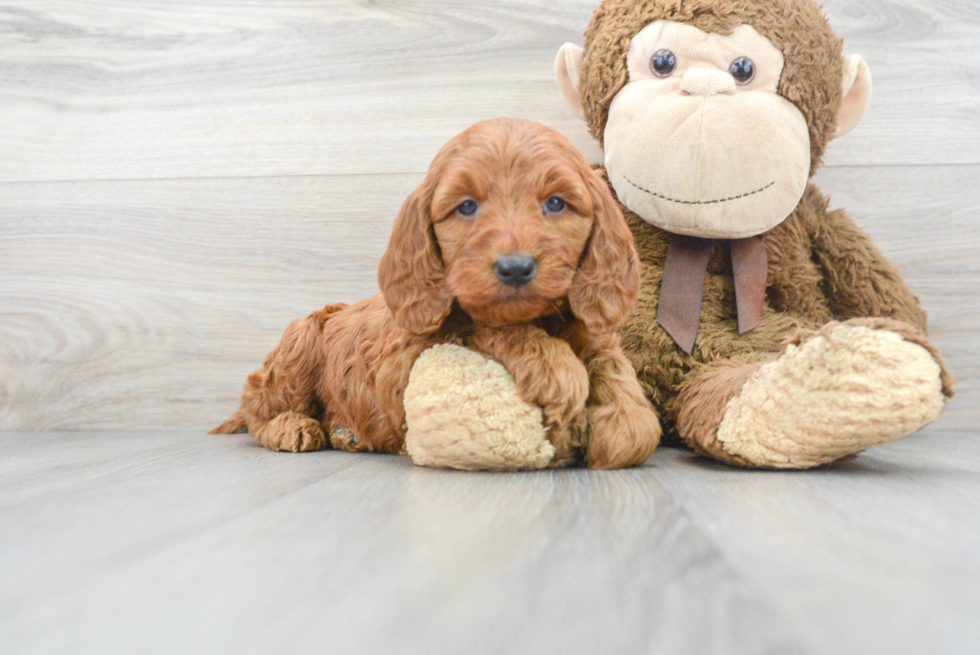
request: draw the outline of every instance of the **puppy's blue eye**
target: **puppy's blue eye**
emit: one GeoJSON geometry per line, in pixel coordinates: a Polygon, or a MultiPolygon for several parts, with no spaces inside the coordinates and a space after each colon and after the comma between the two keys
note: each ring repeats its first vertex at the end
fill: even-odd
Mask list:
{"type": "Polygon", "coordinates": [[[566,202],[557,196],[552,196],[554,197],[549,198],[545,204],[545,209],[549,212],[557,213],[563,211],[566,206],[566,202]]]}
{"type": "Polygon", "coordinates": [[[471,217],[477,214],[479,207],[478,203],[473,200],[466,200],[457,207],[457,211],[462,215],[467,217],[471,217]]]}

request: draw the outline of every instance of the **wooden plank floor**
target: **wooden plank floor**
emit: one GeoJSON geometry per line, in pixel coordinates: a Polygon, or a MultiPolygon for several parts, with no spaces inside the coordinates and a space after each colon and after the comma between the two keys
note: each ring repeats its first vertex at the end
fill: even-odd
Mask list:
{"type": "Polygon", "coordinates": [[[824,0],[846,52],[864,54],[876,81],[872,106],[859,128],[831,145],[816,182],[868,232],[902,271],[930,314],[930,332],[959,380],[956,397],[939,420],[915,437],[873,450],[836,468],[797,474],[738,471],[706,462],[685,451],[660,449],[642,469],[610,473],[463,474],[414,468],[401,458],[324,452],[294,457],[266,452],[244,438],[203,435],[235,408],[241,385],[291,320],[329,302],[356,300],[376,292],[376,267],[398,208],[443,142],[477,120],[506,115],[535,119],[560,129],[596,162],[600,149],[559,98],[552,76],[553,56],[564,41],[578,41],[598,0],[267,0],[6,0],[0,4],[0,653],[288,652],[511,653],[980,653],[980,268],[980,5],[974,0],[824,0]]]}
{"type": "Polygon", "coordinates": [[[268,452],[244,436],[210,437],[195,432],[7,433],[0,438],[0,652],[9,653],[763,653],[971,653],[980,645],[980,439],[964,439],[967,430],[927,430],[904,441],[878,448],[836,468],[805,473],[745,472],[713,464],[682,450],[661,449],[644,468],[617,472],[573,470],[519,474],[473,474],[417,468],[401,457],[324,452],[296,455],[268,452]]]}

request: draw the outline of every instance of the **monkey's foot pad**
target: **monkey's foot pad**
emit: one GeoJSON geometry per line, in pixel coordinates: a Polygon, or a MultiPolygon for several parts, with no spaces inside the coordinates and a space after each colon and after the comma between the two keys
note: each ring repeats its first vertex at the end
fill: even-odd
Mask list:
{"type": "Polygon", "coordinates": [[[724,450],[760,467],[796,469],[817,466],[911,434],[937,417],[945,405],[941,366],[928,350],[895,332],[860,325],[832,323],[798,343],[789,343],[779,358],[760,367],[746,382],[739,395],[728,402],[717,436],[724,450]]]}
{"type": "Polygon", "coordinates": [[[540,469],[549,466],[555,455],[555,448],[548,440],[540,407],[524,402],[519,396],[512,377],[501,364],[478,353],[459,346],[445,344],[432,347],[423,353],[414,365],[404,399],[407,427],[406,450],[413,463],[423,466],[469,470],[505,470],[540,469]]]}

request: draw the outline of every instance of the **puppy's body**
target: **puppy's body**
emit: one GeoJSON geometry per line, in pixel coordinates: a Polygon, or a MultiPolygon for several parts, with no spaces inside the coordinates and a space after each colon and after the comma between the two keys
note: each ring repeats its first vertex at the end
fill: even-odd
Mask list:
{"type": "Polygon", "coordinates": [[[353,305],[330,305],[290,325],[277,346],[267,357],[262,367],[248,377],[241,410],[217,431],[226,432],[237,431],[245,427],[260,444],[275,450],[306,451],[326,447],[325,435],[331,435],[337,427],[346,428],[354,438],[344,435],[346,449],[398,453],[402,449],[404,438],[402,399],[412,365],[419,354],[432,345],[452,339],[451,334],[417,335],[397,325],[382,296],[378,294],[353,305]]]}
{"type": "Polygon", "coordinates": [[[327,445],[312,423],[297,431],[297,422],[312,418],[335,447],[352,451],[403,452],[405,433],[403,399],[413,364],[422,352],[438,343],[456,343],[492,356],[492,351],[510,347],[511,343],[499,344],[500,340],[528,341],[527,345],[549,348],[560,357],[572,354],[574,359],[563,362],[568,369],[558,373],[562,362],[548,368],[540,359],[548,353],[533,353],[527,363],[540,384],[551,376],[557,397],[548,403],[554,415],[565,420],[582,410],[587,392],[586,371],[583,364],[585,341],[578,339],[579,352],[575,352],[568,340],[577,329],[573,319],[560,311],[527,324],[497,329],[475,325],[463,311],[455,309],[436,333],[421,336],[398,326],[380,294],[349,306],[342,304],[330,305],[291,324],[275,349],[268,356],[260,369],[248,377],[241,410],[217,431],[234,432],[246,427],[259,443],[274,450],[307,451],[327,445]],[[289,416],[289,420],[274,421],[279,416],[289,416]]]}
{"type": "MultiPolygon", "coordinates": [[[[569,425],[590,422],[586,461],[592,467],[610,468],[642,463],[659,443],[660,424],[619,347],[617,332],[635,310],[640,275],[630,233],[604,182],[597,178],[580,153],[556,131],[528,121],[503,119],[477,124],[446,145],[437,156],[424,183],[405,201],[378,273],[383,293],[350,306],[332,305],[292,324],[258,371],[249,376],[240,410],[215,432],[249,431],[260,444],[275,450],[306,451],[325,447],[398,453],[403,451],[405,434],[403,398],[413,364],[422,352],[436,343],[456,342],[499,360],[513,376],[522,399],[541,406],[553,440],[567,438],[569,425]]],[[[556,444],[558,464],[572,463],[574,455],[567,445],[556,444]]]]}

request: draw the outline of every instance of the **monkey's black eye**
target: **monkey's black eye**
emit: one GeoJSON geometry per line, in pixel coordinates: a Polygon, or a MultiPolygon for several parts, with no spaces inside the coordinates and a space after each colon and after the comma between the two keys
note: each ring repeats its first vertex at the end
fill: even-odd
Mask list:
{"type": "Polygon", "coordinates": [[[746,84],[754,78],[755,74],[755,69],[753,61],[747,57],[739,57],[732,62],[730,66],[729,71],[738,84],[746,84]]]}
{"type": "Polygon", "coordinates": [[[478,203],[471,199],[469,199],[460,204],[457,208],[457,212],[463,216],[467,217],[471,217],[477,214],[479,207],[478,203]]]}
{"type": "Polygon", "coordinates": [[[665,49],[661,49],[652,55],[651,64],[651,68],[654,74],[663,78],[669,77],[675,70],[677,66],[677,59],[675,55],[672,51],[665,49]]]}
{"type": "Polygon", "coordinates": [[[566,204],[564,200],[557,196],[553,196],[549,198],[545,204],[546,211],[553,213],[558,213],[564,210],[566,206],[566,204]]]}

